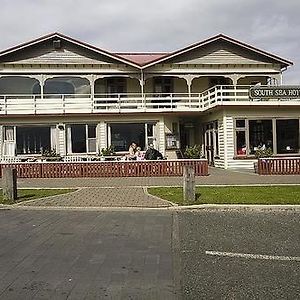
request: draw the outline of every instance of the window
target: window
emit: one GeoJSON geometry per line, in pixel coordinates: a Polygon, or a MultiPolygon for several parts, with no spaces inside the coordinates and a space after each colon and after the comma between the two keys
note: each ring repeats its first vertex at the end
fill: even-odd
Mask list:
{"type": "Polygon", "coordinates": [[[75,125],[70,125],[68,128],[68,153],[95,153],[96,151],[96,125],[94,124],[85,125],[81,124],[73,124],[75,125]]]}
{"type": "Polygon", "coordinates": [[[154,93],[166,94],[170,94],[173,93],[173,78],[169,77],[158,77],[154,78],[154,93]]]}
{"type": "Polygon", "coordinates": [[[276,129],[277,149],[277,153],[281,154],[292,153],[298,153],[299,151],[299,120],[297,119],[291,119],[289,120],[276,120],[276,129]]]}
{"type": "Polygon", "coordinates": [[[247,154],[246,139],[246,120],[244,119],[239,119],[235,120],[235,125],[236,129],[235,133],[236,137],[235,136],[236,145],[235,150],[236,148],[236,155],[240,156],[241,155],[245,155],[247,154]]]}
{"type": "Polygon", "coordinates": [[[106,80],[106,92],[112,97],[117,97],[119,93],[120,94],[126,93],[126,79],[122,77],[118,78],[110,78],[106,80]]]}
{"type": "Polygon", "coordinates": [[[50,126],[34,126],[30,127],[17,127],[16,141],[17,147],[17,154],[40,154],[46,151],[51,151],[51,147],[50,126]]]}
{"type": "Polygon", "coordinates": [[[110,124],[110,145],[114,146],[115,151],[128,151],[130,144],[134,142],[143,150],[145,150],[149,144],[153,144],[155,147],[154,127],[154,123],[117,123],[115,124],[110,124]]]}
{"type": "Polygon", "coordinates": [[[271,148],[273,151],[273,137],[272,124],[272,120],[249,120],[249,136],[250,150],[250,154],[255,154],[256,150],[260,148],[266,149],[267,148],[271,148]]]}
{"type": "Polygon", "coordinates": [[[274,154],[291,154],[300,152],[300,119],[278,119],[272,118],[274,119],[247,120],[249,119],[236,119],[234,123],[235,125],[235,155],[240,156],[249,154],[254,156],[258,149],[266,149],[270,148],[274,154]]]}

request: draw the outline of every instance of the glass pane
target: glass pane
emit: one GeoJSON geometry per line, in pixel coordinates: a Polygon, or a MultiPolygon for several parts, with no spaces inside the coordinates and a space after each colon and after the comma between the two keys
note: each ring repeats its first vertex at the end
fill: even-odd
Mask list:
{"type": "Polygon", "coordinates": [[[72,148],[72,153],[85,153],[87,152],[86,145],[86,125],[71,125],[71,130],[72,148]]]}
{"type": "Polygon", "coordinates": [[[5,141],[14,141],[14,127],[10,126],[6,127],[5,128],[5,132],[4,137],[5,141]]]}
{"type": "Polygon", "coordinates": [[[299,151],[299,120],[297,119],[292,119],[290,120],[277,120],[276,123],[277,148],[277,152],[280,154],[293,153],[298,153],[299,151]]]}
{"type": "Polygon", "coordinates": [[[43,127],[17,127],[17,154],[40,154],[45,151],[51,151],[50,131],[50,127],[43,127]]]}
{"type": "Polygon", "coordinates": [[[88,138],[96,138],[96,125],[88,125],[88,138]]]}
{"type": "Polygon", "coordinates": [[[269,148],[273,149],[273,142],[272,125],[272,121],[270,120],[250,120],[249,123],[249,132],[250,150],[250,154],[255,154],[256,150],[261,149],[265,149],[269,148]]]}
{"type": "Polygon", "coordinates": [[[237,120],[236,121],[236,127],[239,128],[244,128],[245,126],[245,120],[241,119],[237,120]]]}
{"type": "Polygon", "coordinates": [[[143,151],[145,148],[145,124],[143,123],[131,123],[123,124],[120,123],[116,124],[112,124],[110,125],[111,129],[111,145],[115,147],[115,151],[128,151],[130,144],[134,142],[139,148],[140,146],[143,151]]]}
{"type": "Polygon", "coordinates": [[[92,139],[88,139],[88,152],[91,153],[95,153],[96,151],[96,139],[94,138],[92,139]]]}
{"type": "Polygon", "coordinates": [[[237,131],[236,134],[236,149],[237,155],[245,155],[247,154],[246,149],[246,136],[245,131],[237,131]]]}
{"type": "Polygon", "coordinates": [[[153,129],[154,125],[152,124],[147,124],[147,136],[149,137],[153,137],[153,129]]]}

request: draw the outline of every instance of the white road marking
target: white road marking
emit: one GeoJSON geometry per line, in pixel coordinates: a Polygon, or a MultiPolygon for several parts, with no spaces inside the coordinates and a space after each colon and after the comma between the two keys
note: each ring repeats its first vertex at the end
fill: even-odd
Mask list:
{"type": "Polygon", "coordinates": [[[257,254],[237,253],[227,252],[211,251],[206,251],[204,252],[208,255],[216,256],[231,257],[243,258],[252,259],[274,260],[287,261],[295,261],[300,262],[300,257],[287,256],[283,256],[263,255],[257,254]]]}

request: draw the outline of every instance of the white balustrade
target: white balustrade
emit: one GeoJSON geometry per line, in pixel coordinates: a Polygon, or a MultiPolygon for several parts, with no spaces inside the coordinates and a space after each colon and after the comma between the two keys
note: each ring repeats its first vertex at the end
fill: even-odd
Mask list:
{"type": "Polygon", "coordinates": [[[90,94],[76,94],[68,95],[48,94],[41,97],[41,95],[0,95],[0,114],[4,115],[25,114],[61,114],[84,113],[99,113],[144,112],[177,112],[204,111],[218,105],[248,105],[260,102],[259,104],[273,105],[279,102],[284,105],[300,104],[300,99],[294,99],[287,101],[280,101],[280,99],[271,99],[263,101],[258,99],[249,99],[249,86],[231,86],[219,85],[211,88],[200,93],[172,93],[168,94],[148,93],[142,95],[137,93],[115,94],[96,94],[92,98],[90,94]]]}

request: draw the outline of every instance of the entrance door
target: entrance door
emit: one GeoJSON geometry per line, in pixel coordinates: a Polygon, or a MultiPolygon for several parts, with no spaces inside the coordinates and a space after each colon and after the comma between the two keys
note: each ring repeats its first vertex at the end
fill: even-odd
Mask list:
{"type": "Polygon", "coordinates": [[[218,154],[218,136],[217,121],[206,124],[204,127],[204,137],[205,155],[206,159],[207,159],[210,166],[214,166],[214,160],[215,158],[218,154]]]}

